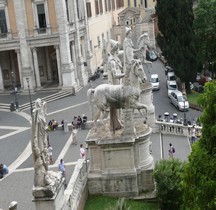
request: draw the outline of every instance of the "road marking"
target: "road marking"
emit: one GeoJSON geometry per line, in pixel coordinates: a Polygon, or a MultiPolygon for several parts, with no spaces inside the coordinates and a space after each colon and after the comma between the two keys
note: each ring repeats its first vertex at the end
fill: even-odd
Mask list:
{"type": "Polygon", "coordinates": [[[86,103],[90,103],[87,101],[85,102],[71,106],[66,108],[62,109],[52,112],[51,112],[47,114],[48,116],[54,114],[67,110],[73,108],[83,105],[88,104],[86,103]]]}
{"type": "Polygon", "coordinates": [[[16,134],[27,130],[31,128],[29,127],[22,127],[8,126],[0,126],[0,129],[10,130],[14,130],[9,133],[1,136],[0,135],[0,140],[11,136],[16,134]]]}
{"type": "Polygon", "coordinates": [[[61,159],[63,159],[70,146],[72,142],[72,134],[71,134],[68,139],[61,152],[56,160],[54,164],[58,164],[59,163],[61,159]]]}
{"type": "MultiPolygon", "coordinates": [[[[13,172],[22,172],[31,171],[35,169],[32,167],[29,168],[19,169],[15,169],[17,170],[13,172]]],[[[65,166],[71,166],[76,165],[78,161],[74,161],[76,162],[69,162],[65,163],[65,166]]],[[[49,169],[58,168],[58,164],[52,164],[54,165],[49,165],[49,169]]]]}

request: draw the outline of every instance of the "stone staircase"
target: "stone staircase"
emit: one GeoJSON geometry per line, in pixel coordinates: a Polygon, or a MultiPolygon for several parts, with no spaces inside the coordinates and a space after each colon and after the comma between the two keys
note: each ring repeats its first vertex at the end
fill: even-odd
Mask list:
{"type": "MultiPolygon", "coordinates": [[[[71,95],[72,95],[74,94],[70,91],[65,91],[61,90],[61,91],[53,93],[51,93],[51,90],[49,95],[44,97],[40,97],[41,99],[46,101],[47,103],[58,100],[59,99],[70,96],[71,95]]],[[[29,95],[26,95],[26,96],[28,99],[26,103],[20,104],[19,105],[19,111],[24,111],[31,108],[30,107],[29,95]]],[[[6,110],[10,110],[10,103],[0,103],[0,109],[6,110]]],[[[34,108],[35,102],[35,100],[32,99],[32,105],[34,108]]]]}

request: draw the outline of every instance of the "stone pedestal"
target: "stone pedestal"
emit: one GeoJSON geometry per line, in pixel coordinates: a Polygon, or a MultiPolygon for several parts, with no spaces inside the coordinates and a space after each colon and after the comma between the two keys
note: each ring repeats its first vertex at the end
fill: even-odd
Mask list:
{"type": "Polygon", "coordinates": [[[124,135],[124,129],[118,130],[114,134],[107,128],[101,125],[96,128],[92,128],[87,138],[86,143],[88,142],[90,159],[90,165],[88,177],[88,188],[90,194],[100,194],[114,196],[122,196],[126,197],[137,196],[144,191],[150,191],[154,189],[154,186],[152,174],[154,166],[153,158],[149,152],[151,129],[148,125],[138,123],[134,123],[135,133],[130,135],[124,135]]]}
{"type": "MultiPolygon", "coordinates": [[[[155,108],[153,104],[153,100],[152,87],[150,83],[148,82],[147,82],[143,84],[141,88],[141,93],[139,101],[144,104],[147,105],[148,112],[147,115],[147,123],[152,129],[153,134],[155,131],[156,133],[155,126],[155,108]]],[[[138,116],[140,117],[140,113],[138,116]]]]}
{"type": "Polygon", "coordinates": [[[65,188],[64,183],[65,178],[62,178],[61,181],[56,189],[55,194],[50,197],[34,197],[32,201],[36,203],[35,204],[36,210],[57,210],[61,209],[64,203],[64,192],[65,188]]]}

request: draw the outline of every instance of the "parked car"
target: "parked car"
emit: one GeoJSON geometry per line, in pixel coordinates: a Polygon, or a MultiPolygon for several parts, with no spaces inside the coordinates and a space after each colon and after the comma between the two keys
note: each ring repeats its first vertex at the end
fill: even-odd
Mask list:
{"type": "Polygon", "coordinates": [[[165,75],[169,74],[167,73],[170,72],[174,72],[174,69],[171,67],[167,65],[165,68],[165,75]]]}
{"type": "Polygon", "coordinates": [[[187,97],[184,95],[183,95],[181,91],[175,90],[176,91],[172,91],[170,95],[171,102],[178,110],[183,111],[188,111],[189,109],[189,104],[187,100],[187,97]]]}
{"type": "Polygon", "coordinates": [[[202,85],[196,84],[195,86],[194,84],[193,90],[194,90],[199,93],[203,93],[204,91],[204,86],[202,85]]]}
{"type": "Polygon", "coordinates": [[[160,88],[160,82],[158,76],[158,74],[152,74],[150,78],[150,82],[152,86],[152,90],[159,90],[160,88]]]}
{"type": "Polygon", "coordinates": [[[154,50],[146,50],[146,60],[151,61],[152,62],[157,60],[157,56],[154,50]]]}
{"type": "Polygon", "coordinates": [[[168,97],[170,97],[171,92],[175,91],[173,90],[178,90],[178,89],[176,81],[170,81],[167,87],[168,89],[168,97]]]}
{"type": "Polygon", "coordinates": [[[167,75],[166,79],[167,77],[167,86],[168,86],[170,81],[176,81],[176,78],[174,72],[168,72],[167,75]]]}

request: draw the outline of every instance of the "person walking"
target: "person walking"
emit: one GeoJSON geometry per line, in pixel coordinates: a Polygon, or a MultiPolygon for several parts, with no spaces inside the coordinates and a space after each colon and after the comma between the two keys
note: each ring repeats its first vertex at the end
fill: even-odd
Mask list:
{"type": "Polygon", "coordinates": [[[4,177],[4,175],[8,174],[9,172],[9,171],[8,167],[4,164],[0,164],[0,179],[4,177]]]}
{"type": "Polygon", "coordinates": [[[196,132],[195,125],[193,125],[191,132],[191,144],[195,143],[196,139],[196,132]]]}
{"type": "Polygon", "coordinates": [[[77,142],[76,135],[77,135],[78,129],[76,129],[76,128],[72,126],[72,144],[75,144],[76,146],[77,142]]]}
{"type": "Polygon", "coordinates": [[[175,153],[175,150],[172,144],[170,142],[169,147],[169,151],[168,149],[169,157],[169,158],[173,158],[173,154],[175,153]]]}
{"type": "Polygon", "coordinates": [[[58,167],[59,171],[62,173],[62,177],[64,177],[65,179],[64,184],[66,185],[66,172],[65,165],[63,159],[61,159],[59,164],[58,167]]]}
{"type": "Polygon", "coordinates": [[[48,146],[48,152],[49,160],[49,164],[53,164],[53,152],[52,154],[53,150],[53,149],[51,145],[49,143],[48,146]]]}
{"type": "Polygon", "coordinates": [[[83,148],[83,144],[80,144],[80,157],[84,159],[85,157],[85,149],[83,148]]]}

